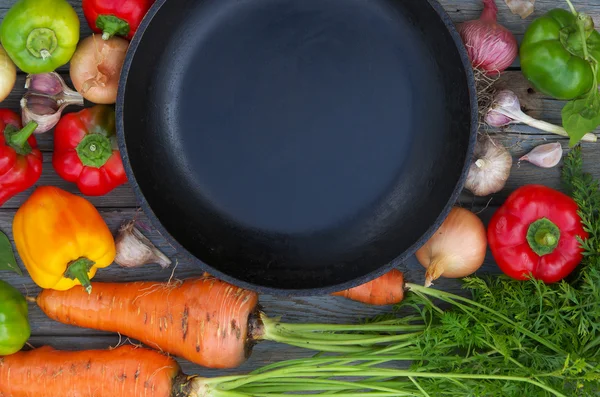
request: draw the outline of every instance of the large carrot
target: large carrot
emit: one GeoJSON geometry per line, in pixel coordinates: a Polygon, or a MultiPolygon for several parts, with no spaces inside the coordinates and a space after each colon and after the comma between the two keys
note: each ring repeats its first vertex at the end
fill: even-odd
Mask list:
{"type": "Polygon", "coordinates": [[[59,351],[47,346],[29,351],[23,351],[0,358],[0,396],[13,397],[43,397],[47,396],[78,397],[133,397],[137,396],[154,397],[171,397],[174,383],[185,381],[178,378],[180,367],[175,360],[152,350],[127,345],[111,350],[63,351],[59,351]]]}
{"type": "Polygon", "coordinates": [[[405,284],[404,282],[403,273],[396,269],[392,269],[391,271],[369,282],[363,284],[356,287],[333,293],[334,296],[340,296],[363,303],[373,305],[387,305],[400,303],[404,297],[405,284]]]}
{"type": "Polygon", "coordinates": [[[135,338],[148,345],[211,368],[231,368],[240,365],[246,358],[255,336],[248,332],[248,324],[256,319],[258,297],[256,293],[235,287],[211,277],[185,280],[181,285],[150,282],[114,283],[93,283],[92,295],[79,288],[72,288],[66,291],[43,290],[37,299],[39,306],[48,316],[57,321],[78,326],[120,333],[135,338]]]}
{"type": "MultiPolygon", "coordinates": [[[[313,397],[317,394],[334,395],[338,397],[388,397],[434,395],[434,390],[424,391],[432,383],[421,383],[421,379],[447,380],[458,383],[461,378],[486,382],[493,379],[534,385],[552,391],[549,387],[529,377],[460,373],[433,373],[381,367],[377,365],[409,358],[405,355],[374,354],[358,357],[317,357],[280,362],[262,368],[250,374],[207,378],[184,374],[176,361],[154,350],[126,345],[109,350],[59,351],[47,346],[29,351],[22,351],[9,356],[0,357],[0,397],[256,397],[281,397],[287,395],[298,397],[313,397]]],[[[439,390],[439,384],[434,383],[435,390],[439,390]]],[[[565,396],[555,391],[555,396],[565,396]]]]}
{"type": "Polygon", "coordinates": [[[411,325],[411,319],[399,318],[389,322],[349,325],[319,324],[287,324],[268,317],[258,309],[258,297],[256,293],[238,288],[210,276],[205,276],[176,283],[142,282],[120,283],[106,283],[94,282],[91,295],[78,285],[66,291],[43,290],[36,299],[39,306],[51,319],[71,325],[119,333],[138,340],[151,347],[179,356],[202,366],[214,368],[233,368],[239,366],[249,355],[254,344],[261,340],[270,340],[325,352],[366,352],[374,346],[395,341],[409,339],[424,329],[423,325],[411,325]]]}

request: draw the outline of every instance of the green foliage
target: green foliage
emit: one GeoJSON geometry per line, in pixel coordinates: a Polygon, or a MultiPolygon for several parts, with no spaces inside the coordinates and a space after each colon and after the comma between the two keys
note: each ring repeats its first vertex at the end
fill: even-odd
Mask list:
{"type": "Polygon", "coordinates": [[[464,288],[471,292],[472,299],[414,285],[407,286],[412,290],[410,304],[430,326],[415,343],[423,359],[412,363],[414,371],[489,375],[489,379],[425,379],[421,381],[422,388],[431,395],[533,396],[597,396],[600,392],[600,193],[598,181],[584,171],[580,148],[576,147],[566,157],[562,175],[564,185],[579,206],[579,215],[590,238],[580,242],[584,251],[584,259],[570,278],[550,285],[535,279],[520,281],[504,276],[471,277],[464,279],[464,288]],[[535,380],[547,388],[519,381],[494,379],[495,376],[511,376],[535,380]],[[452,305],[449,310],[441,310],[432,300],[452,305]],[[455,360],[447,360],[454,354],[455,360]]]}

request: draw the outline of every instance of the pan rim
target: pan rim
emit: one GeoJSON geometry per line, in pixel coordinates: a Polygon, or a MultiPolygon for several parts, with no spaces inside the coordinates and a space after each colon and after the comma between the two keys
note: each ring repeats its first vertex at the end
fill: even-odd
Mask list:
{"type": "Polygon", "coordinates": [[[123,65],[119,81],[117,99],[115,108],[116,114],[116,130],[118,146],[127,178],[137,201],[152,225],[171,246],[175,248],[177,254],[183,254],[195,265],[199,267],[199,273],[206,272],[219,279],[236,286],[263,294],[268,294],[276,296],[311,296],[324,295],[358,286],[379,277],[407,261],[435,232],[446,218],[455,204],[463,190],[473,156],[478,132],[478,107],[475,80],[470,59],[461,38],[450,17],[438,0],[426,0],[429,5],[437,14],[445,26],[454,43],[465,72],[469,95],[471,115],[469,137],[465,158],[461,173],[453,191],[439,215],[422,236],[414,243],[388,263],[370,272],[346,282],[323,287],[300,289],[288,289],[272,287],[251,283],[222,272],[201,260],[190,252],[171,235],[154,212],[143,194],[137,181],[129,159],[124,131],[124,113],[125,89],[129,75],[129,71],[138,47],[146,30],[158,12],[168,0],[156,0],[143,19],[129,45],[123,65]]]}

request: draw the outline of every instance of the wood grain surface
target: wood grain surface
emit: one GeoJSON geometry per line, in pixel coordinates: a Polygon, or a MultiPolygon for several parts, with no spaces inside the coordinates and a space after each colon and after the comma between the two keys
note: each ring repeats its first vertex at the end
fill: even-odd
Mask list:
{"type": "MultiPolygon", "coordinates": [[[[539,144],[555,141],[561,142],[566,154],[569,149],[567,139],[547,134],[525,126],[514,125],[501,130],[484,128],[481,132],[492,134],[510,149],[514,160],[510,178],[503,191],[488,197],[476,197],[465,191],[457,204],[478,213],[486,224],[494,212],[514,189],[529,183],[538,183],[560,189],[560,168],[542,169],[517,159],[539,144]]],[[[277,316],[288,322],[352,322],[392,309],[388,307],[372,307],[330,296],[284,298],[264,295],[259,298],[267,314],[277,316]]],[[[129,342],[117,335],[67,326],[50,320],[34,305],[30,305],[30,318],[32,330],[31,345],[38,346],[49,344],[56,348],[67,349],[102,348],[129,342]]],[[[530,87],[519,71],[518,60],[502,78],[503,85],[514,90],[521,96],[524,111],[532,116],[560,124],[560,111],[564,103],[542,96],[530,87]]],[[[121,223],[134,217],[144,224],[150,226],[148,219],[139,208],[130,186],[125,184],[104,197],[87,197],[100,211],[110,228],[115,233],[121,223]]],[[[247,371],[278,360],[308,356],[313,353],[297,348],[266,342],[256,347],[250,360],[240,368],[227,371],[207,370],[180,360],[185,371],[210,376],[247,371]]],[[[130,280],[167,280],[174,269],[161,269],[154,264],[135,270],[121,268],[115,265],[99,272],[96,281],[130,280]]],[[[562,2],[554,0],[537,0],[535,13],[524,20],[510,12],[502,0],[496,0],[499,8],[499,21],[513,31],[519,40],[532,19],[555,7],[565,7],[562,2]]],[[[200,270],[184,253],[175,251],[160,234],[153,230],[144,233],[175,263],[174,277],[181,279],[202,274],[200,270]]],[[[52,169],[52,132],[37,137],[44,156],[44,172],[36,186],[54,185],[78,194],[75,186],[60,179],[52,169]]],[[[440,0],[441,4],[456,23],[477,17],[482,10],[481,0],[440,0]]],[[[15,211],[31,193],[32,188],[16,196],[0,208],[0,229],[12,239],[11,226],[15,211]]],[[[40,290],[26,274],[20,259],[19,265],[26,275],[21,276],[8,272],[0,272],[0,277],[30,296],[35,296],[40,290]]],[[[582,148],[587,170],[600,178],[600,152],[597,144],[583,143],[582,148]]],[[[9,97],[2,103],[3,107],[18,110],[19,101],[23,94],[25,75],[20,72],[15,88],[9,97]]],[[[423,282],[423,268],[412,258],[400,266],[409,281],[423,282]]],[[[600,23],[600,1],[573,0],[576,8],[589,13],[600,23]]],[[[439,280],[434,287],[465,294],[457,280],[439,280]]],[[[82,39],[91,33],[82,15],[81,1],[69,0],[80,16],[82,39]]],[[[489,251],[481,273],[499,273],[489,251]]],[[[15,0],[0,0],[0,17],[1,19],[15,0]]],[[[61,67],[60,71],[70,85],[68,67],[61,67]]],[[[69,107],[66,112],[78,111],[78,107],[69,107]]]]}

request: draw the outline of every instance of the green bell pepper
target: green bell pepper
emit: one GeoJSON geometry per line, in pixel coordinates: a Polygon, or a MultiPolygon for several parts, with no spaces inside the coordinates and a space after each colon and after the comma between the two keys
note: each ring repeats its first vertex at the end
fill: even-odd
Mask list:
{"type": "Polygon", "coordinates": [[[19,0],[9,9],[0,26],[0,40],[4,48],[17,67],[28,74],[37,74],[51,72],[57,68],[68,63],[76,49],[79,39],[80,22],[78,16],[72,6],[65,0],[19,0]]]}
{"type": "Polygon", "coordinates": [[[589,92],[594,82],[593,64],[585,58],[579,26],[583,29],[586,37],[588,55],[600,61],[600,33],[593,29],[593,24],[583,16],[579,19],[575,14],[563,9],[553,9],[533,21],[527,29],[520,48],[520,56],[522,72],[535,89],[545,94],[561,100],[570,100],[581,96],[589,92]]]}
{"type": "Polygon", "coordinates": [[[527,29],[520,48],[521,66],[524,75],[535,89],[556,99],[569,101],[562,109],[562,124],[570,139],[570,146],[573,146],[581,140],[584,135],[595,130],[600,124],[600,94],[598,89],[600,52],[600,34],[594,28],[594,21],[589,15],[577,11],[570,0],[566,0],[570,10],[554,9],[533,21],[527,29]]]}
{"type": "Polygon", "coordinates": [[[4,281],[0,280],[0,356],[10,355],[19,351],[30,337],[30,327],[28,317],[28,305],[22,294],[16,289],[4,281]]]}

